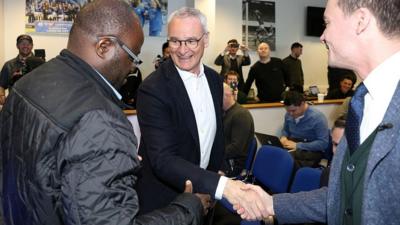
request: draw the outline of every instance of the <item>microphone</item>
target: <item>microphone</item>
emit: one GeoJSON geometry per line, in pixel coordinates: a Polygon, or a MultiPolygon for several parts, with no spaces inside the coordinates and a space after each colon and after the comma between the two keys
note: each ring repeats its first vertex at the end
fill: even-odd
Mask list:
{"type": "Polygon", "coordinates": [[[393,124],[391,123],[384,123],[380,124],[377,128],[378,131],[382,131],[386,129],[390,129],[393,128],[393,124]]]}

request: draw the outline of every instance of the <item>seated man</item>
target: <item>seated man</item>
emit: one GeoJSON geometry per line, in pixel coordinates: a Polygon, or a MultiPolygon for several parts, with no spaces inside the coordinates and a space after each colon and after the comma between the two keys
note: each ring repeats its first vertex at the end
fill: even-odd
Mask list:
{"type": "Polygon", "coordinates": [[[236,100],[239,104],[245,104],[247,101],[247,95],[242,91],[238,89],[239,74],[235,71],[231,70],[232,71],[228,71],[224,76],[224,83],[228,84],[231,88],[236,90],[237,91],[236,100]]]}
{"type": "Polygon", "coordinates": [[[281,143],[286,149],[293,150],[292,153],[296,162],[297,166],[301,167],[306,166],[314,167],[318,165],[322,157],[323,152],[327,149],[329,141],[329,131],[326,118],[321,112],[309,106],[305,101],[304,95],[295,91],[288,91],[284,93],[284,104],[287,112],[285,116],[284,126],[282,132],[281,143]]]}
{"type": "Polygon", "coordinates": [[[328,94],[326,98],[329,99],[343,99],[348,97],[352,97],[354,93],[353,89],[352,91],[353,83],[352,78],[349,76],[344,76],[340,81],[340,87],[335,89],[329,90],[328,94]]]}
{"type": "MultiPolygon", "coordinates": [[[[336,152],[336,149],[342,137],[343,137],[346,124],[346,117],[344,116],[340,116],[340,117],[336,119],[333,126],[331,130],[332,146],[332,152],[333,156],[336,152]]],[[[328,186],[330,169],[330,165],[328,163],[327,167],[324,168],[322,172],[320,186],[328,186]]]]}
{"type": "Polygon", "coordinates": [[[223,109],[225,113],[223,121],[224,129],[225,151],[225,155],[223,167],[223,171],[227,177],[235,177],[239,175],[244,168],[248,148],[254,136],[254,124],[253,119],[251,115],[248,110],[239,105],[235,100],[237,91],[226,84],[224,86],[223,109]]]}

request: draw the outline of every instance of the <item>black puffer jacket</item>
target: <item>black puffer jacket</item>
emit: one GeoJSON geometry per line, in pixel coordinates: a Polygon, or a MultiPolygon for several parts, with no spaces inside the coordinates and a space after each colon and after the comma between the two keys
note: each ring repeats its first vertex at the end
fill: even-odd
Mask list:
{"type": "MultiPolygon", "coordinates": [[[[12,92],[9,96],[0,115],[0,129],[2,160],[3,193],[2,197],[6,224],[33,224],[37,225],[78,224],[119,224],[200,224],[202,207],[198,198],[190,194],[182,194],[168,207],[140,217],[136,217],[138,210],[138,197],[134,188],[139,163],[136,153],[136,140],[132,127],[120,107],[122,103],[117,99],[111,89],[90,66],[67,50],[63,50],[58,57],[43,65],[16,83],[12,92]]],[[[154,193],[155,199],[158,193],[154,193]]]]}

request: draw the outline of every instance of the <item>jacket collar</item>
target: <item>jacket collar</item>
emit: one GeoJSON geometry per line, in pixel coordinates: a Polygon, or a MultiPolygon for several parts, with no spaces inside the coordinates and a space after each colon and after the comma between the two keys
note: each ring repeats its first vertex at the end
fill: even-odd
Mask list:
{"type": "Polygon", "coordinates": [[[73,68],[80,71],[78,74],[81,74],[88,77],[90,80],[94,82],[105,95],[106,96],[121,108],[127,108],[126,104],[125,104],[119,99],[117,97],[112,89],[99,75],[94,68],[77,56],[73,54],[73,53],[66,49],[65,49],[61,51],[60,55],[65,61],[68,64],[73,68]]]}

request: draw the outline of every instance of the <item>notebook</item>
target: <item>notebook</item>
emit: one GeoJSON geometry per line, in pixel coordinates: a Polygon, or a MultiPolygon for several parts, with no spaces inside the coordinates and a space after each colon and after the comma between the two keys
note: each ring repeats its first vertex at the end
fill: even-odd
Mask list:
{"type": "Polygon", "coordinates": [[[282,143],[281,145],[280,139],[276,136],[266,134],[255,132],[255,134],[258,140],[261,144],[262,145],[270,145],[278,147],[283,148],[282,143]]]}

